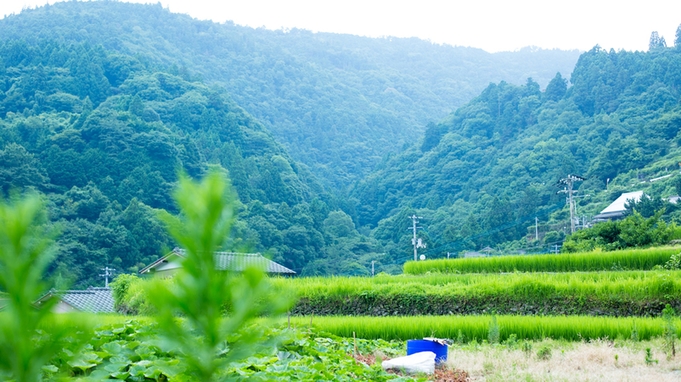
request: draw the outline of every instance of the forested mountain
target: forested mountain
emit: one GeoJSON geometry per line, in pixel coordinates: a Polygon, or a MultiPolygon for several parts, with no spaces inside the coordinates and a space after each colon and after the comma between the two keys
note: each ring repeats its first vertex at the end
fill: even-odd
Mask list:
{"type": "Polygon", "coordinates": [[[467,249],[478,249],[522,238],[538,216],[545,230],[563,231],[568,221],[564,195],[556,195],[557,180],[569,174],[580,174],[589,178],[578,187],[588,198],[580,199],[580,208],[593,213],[599,211],[622,192],[650,188],[644,181],[669,174],[668,180],[657,182],[657,192],[675,192],[673,185],[681,158],[681,48],[681,29],[675,47],[652,46],[649,52],[605,51],[597,46],[581,56],[570,78],[571,87],[559,72],[543,92],[534,80],[519,87],[505,82],[489,85],[480,95],[439,123],[429,125],[422,140],[400,153],[384,160],[377,171],[358,183],[351,194],[358,199],[358,216],[360,224],[375,228],[374,235],[396,257],[407,258],[411,239],[403,232],[412,225],[409,216],[416,212],[426,219],[421,223],[426,229],[422,234],[428,245],[427,255],[441,258],[447,251],[456,252],[467,249]],[[603,192],[611,180],[608,192],[603,192]]]}
{"type": "Polygon", "coordinates": [[[373,251],[373,244],[356,233],[351,217],[341,211],[308,172],[296,164],[263,126],[232,101],[224,90],[181,78],[131,56],[108,52],[101,47],[82,43],[59,43],[52,40],[37,43],[5,42],[0,45],[0,185],[3,192],[33,190],[43,193],[48,201],[50,223],[60,231],[52,273],[63,279],[77,280],[77,286],[100,284],[100,267],[111,266],[122,272],[133,271],[152,261],[174,245],[158,218],[159,214],[177,212],[170,195],[180,169],[193,177],[200,177],[208,168],[218,166],[228,172],[240,201],[231,247],[268,252],[276,260],[300,272],[310,262],[327,256],[326,251],[343,252],[344,264],[335,264],[338,272],[353,273],[353,262],[363,253],[373,251]]]}
{"type": "MultiPolygon", "coordinates": [[[[67,2],[28,11],[0,20],[0,186],[3,192],[34,190],[46,196],[49,208],[47,223],[59,229],[53,275],[76,281],[76,286],[99,284],[100,267],[111,266],[123,272],[134,271],[174,246],[157,216],[178,213],[169,196],[180,169],[197,178],[216,166],[229,174],[238,198],[238,217],[229,249],[244,248],[269,254],[275,260],[303,274],[367,274],[372,260],[380,271],[396,272],[410,256],[409,216],[416,213],[426,219],[421,223],[429,257],[520,240],[536,217],[541,220],[546,238],[560,239],[568,215],[554,182],[569,173],[588,176],[579,190],[592,196],[580,200],[581,211],[595,211],[639,182],[671,173],[681,158],[681,50],[652,44],[649,52],[608,52],[597,47],[581,55],[573,72],[574,52],[525,50],[491,55],[476,49],[441,46],[414,39],[374,39],[299,31],[271,31],[200,21],[153,6],[111,2],[67,2]]],[[[658,184],[656,192],[670,193],[672,178],[658,184]]]]}
{"type": "MultiPolygon", "coordinates": [[[[85,43],[134,57],[141,62],[164,66],[174,74],[188,74],[225,87],[236,102],[259,120],[288,148],[292,156],[306,165],[326,183],[335,187],[344,187],[368,173],[385,155],[417,140],[428,122],[437,121],[478,94],[491,82],[505,81],[522,85],[528,76],[545,86],[557,71],[568,75],[578,57],[578,52],[526,49],[519,52],[490,54],[478,49],[437,45],[417,39],[382,38],[378,39],[295,30],[273,31],[195,20],[185,15],[173,14],[158,5],[145,5],[104,1],[100,2],[62,2],[0,19],[0,39],[30,45],[46,39],[64,43],[85,43]]],[[[97,104],[106,93],[90,99],[97,104]]]]}

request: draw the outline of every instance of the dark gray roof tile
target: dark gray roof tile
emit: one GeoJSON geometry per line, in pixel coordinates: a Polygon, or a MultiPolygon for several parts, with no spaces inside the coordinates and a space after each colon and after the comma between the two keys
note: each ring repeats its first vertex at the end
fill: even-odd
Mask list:
{"type": "MultiPolygon", "coordinates": [[[[266,258],[258,253],[246,253],[224,252],[215,252],[216,270],[227,270],[235,272],[240,272],[246,269],[246,268],[254,266],[263,269],[266,273],[273,274],[295,274],[296,272],[284,266],[266,258]]],[[[185,250],[177,248],[173,250],[182,257],[186,256],[185,250]]]]}
{"type": "Polygon", "coordinates": [[[94,313],[114,313],[114,303],[111,288],[91,287],[85,290],[75,290],[51,291],[47,294],[39,299],[37,303],[53,296],[58,296],[64,302],[80,311],[94,313]]]}

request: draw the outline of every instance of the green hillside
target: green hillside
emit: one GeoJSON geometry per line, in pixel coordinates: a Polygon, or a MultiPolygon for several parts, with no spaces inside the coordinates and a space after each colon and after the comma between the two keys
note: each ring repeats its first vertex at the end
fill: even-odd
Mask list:
{"type": "Polygon", "coordinates": [[[345,35],[314,33],[301,30],[273,31],[195,20],[185,15],[173,14],[159,5],[144,5],[103,1],[99,2],[62,2],[0,19],[0,40],[35,43],[44,39],[104,46],[105,50],[137,57],[140,61],[160,64],[175,71],[199,76],[209,83],[218,83],[225,87],[237,103],[260,121],[286,146],[293,157],[306,165],[326,183],[339,187],[345,186],[369,172],[384,155],[418,139],[428,122],[439,120],[475,96],[491,82],[505,81],[522,84],[529,76],[545,86],[557,71],[568,74],[580,54],[576,51],[524,49],[518,52],[490,54],[478,49],[437,45],[422,40],[390,38],[375,39],[345,35]]]}
{"type": "MultiPolygon", "coordinates": [[[[573,71],[570,52],[532,50],[492,55],[476,49],[442,46],[414,39],[374,39],[299,31],[272,31],[195,20],[154,6],[111,2],[68,2],[26,11],[0,20],[0,182],[1,191],[35,189],[49,198],[49,218],[62,232],[52,274],[92,285],[104,265],[131,272],[175,245],[162,231],[156,215],[177,212],[169,196],[180,168],[196,178],[215,165],[228,172],[241,203],[231,247],[267,253],[283,264],[305,275],[343,274],[366,275],[374,261],[377,271],[398,272],[410,255],[410,214],[419,213],[429,259],[487,246],[515,249],[529,243],[523,238],[536,217],[541,223],[542,245],[563,240],[568,212],[554,182],[569,173],[587,176],[579,191],[590,196],[579,200],[579,214],[595,214],[623,191],[638,189],[665,196],[676,191],[676,176],[653,184],[640,182],[675,173],[679,153],[681,50],[654,45],[649,52],[607,52],[597,47],[581,55],[573,71]]],[[[645,217],[653,216],[657,201],[646,207],[645,217]]],[[[667,204],[667,223],[678,218],[667,204]]],[[[571,245],[576,250],[595,247],[571,245]]]]}
{"type": "Polygon", "coordinates": [[[669,178],[654,185],[655,193],[675,192],[671,184],[677,177],[681,120],[681,49],[652,46],[649,52],[605,51],[598,46],[581,56],[568,82],[559,73],[542,92],[538,84],[529,80],[521,87],[504,82],[489,85],[480,95],[439,123],[429,125],[422,141],[383,161],[378,170],[358,183],[351,194],[358,199],[359,224],[375,228],[374,236],[403,261],[409,257],[410,237],[403,232],[412,225],[409,217],[416,211],[423,217],[424,236],[428,249],[424,251],[431,257],[444,257],[446,253],[497,245],[522,238],[537,218],[542,222],[542,231],[555,240],[564,234],[569,215],[563,195],[557,195],[557,181],[569,174],[579,174],[589,178],[579,185],[582,194],[591,195],[580,200],[580,213],[597,213],[622,192],[643,189],[652,190],[650,183],[640,183],[669,173],[669,178]],[[612,180],[608,192],[605,184],[612,180]]]}
{"type": "MultiPolygon", "coordinates": [[[[343,225],[345,214],[335,210],[334,203],[304,167],[300,167],[274,139],[266,128],[233,102],[224,90],[181,78],[133,57],[110,52],[87,44],[61,44],[51,40],[34,45],[18,42],[0,43],[0,152],[0,188],[5,194],[15,191],[36,190],[48,199],[50,221],[61,233],[52,273],[61,280],[74,279],[81,285],[99,284],[100,267],[113,266],[119,272],[133,271],[150,262],[174,245],[157,218],[160,213],[178,213],[170,195],[180,169],[195,177],[202,175],[212,165],[227,170],[241,203],[232,247],[269,252],[278,261],[298,271],[311,261],[323,256],[326,234],[343,225]]],[[[352,225],[346,235],[354,232],[352,225]]]]}

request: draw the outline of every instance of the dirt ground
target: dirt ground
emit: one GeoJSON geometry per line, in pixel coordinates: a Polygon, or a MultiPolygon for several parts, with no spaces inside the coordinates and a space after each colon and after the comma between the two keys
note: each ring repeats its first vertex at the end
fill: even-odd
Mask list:
{"type": "MultiPolygon", "coordinates": [[[[653,381],[657,382],[674,381],[681,381],[681,351],[673,358],[668,360],[661,340],[647,341],[622,341],[564,342],[548,340],[540,342],[520,343],[512,345],[471,344],[451,347],[448,357],[448,368],[466,370],[470,381],[653,381]],[[646,362],[646,348],[651,348],[651,355],[646,362]]],[[[681,345],[677,341],[676,348],[681,345]]]]}

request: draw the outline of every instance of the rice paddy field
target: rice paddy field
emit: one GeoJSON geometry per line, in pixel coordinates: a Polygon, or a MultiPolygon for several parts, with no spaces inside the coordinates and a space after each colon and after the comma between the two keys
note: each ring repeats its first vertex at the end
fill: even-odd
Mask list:
{"type": "Polygon", "coordinates": [[[290,317],[291,325],[337,336],[400,341],[430,337],[446,338],[451,341],[448,364],[451,369],[464,370],[470,381],[585,381],[604,380],[637,381],[641,380],[674,381],[681,380],[681,365],[675,352],[681,332],[681,321],[678,316],[662,318],[662,309],[668,304],[681,311],[681,272],[661,269],[673,254],[680,253],[681,249],[670,247],[605,253],[601,252],[570,254],[423,261],[406,263],[404,275],[367,278],[334,277],[275,280],[276,287],[292,289],[300,298],[296,308],[299,315],[290,317]]]}
{"type": "Polygon", "coordinates": [[[381,276],[372,278],[350,277],[279,279],[272,280],[278,289],[290,289],[300,298],[292,313],[307,315],[365,315],[388,316],[412,315],[475,314],[541,314],[559,315],[574,314],[604,316],[657,316],[667,303],[681,309],[681,271],[618,271],[614,272],[575,272],[549,273],[545,272],[490,274],[453,274],[439,273],[418,275],[381,276]]]}
{"type": "Polygon", "coordinates": [[[599,296],[608,297],[615,296],[643,299],[668,295],[681,296],[681,271],[622,271],[616,272],[527,273],[485,274],[430,274],[418,276],[408,275],[370,277],[319,277],[273,280],[277,288],[290,288],[301,298],[323,298],[398,294],[455,296],[478,295],[508,295],[531,298],[538,296],[547,297],[552,294],[581,297],[599,296]]]}
{"type": "Polygon", "coordinates": [[[626,250],[607,252],[571,253],[563,254],[531,255],[500,256],[496,257],[453,259],[441,259],[421,261],[408,261],[404,267],[405,274],[450,273],[489,273],[512,272],[557,272],[639,270],[650,270],[667,262],[673,254],[679,253],[680,249],[676,247],[661,247],[655,248],[626,250]]]}
{"type": "MultiPolygon", "coordinates": [[[[292,293],[299,297],[288,318],[282,319],[279,326],[323,338],[356,338],[371,341],[390,341],[404,344],[405,340],[432,336],[451,340],[449,364],[450,370],[463,370],[472,381],[500,381],[643,380],[681,380],[681,364],[670,346],[675,346],[681,336],[681,320],[677,314],[663,318],[662,312],[666,305],[681,311],[681,270],[672,271],[661,268],[680,248],[659,248],[608,253],[598,252],[591,253],[425,261],[406,264],[404,275],[367,277],[308,277],[271,279],[274,288],[284,293],[292,293]]],[[[130,298],[138,303],[144,300],[143,286],[135,286],[130,298]]],[[[380,352],[369,356],[378,359],[386,355],[380,352]]]]}
{"type": "MultiPolygon", "coordinates": [[[[354,337],[369,339],[404,340],[428,337],[447,338],[459,343],[478,342],[506,342],[512,335],[517,340],[539,341],[547,338],[571,341],[587,341],[601,339],[627,339],[648,340],[661,336],[666,325],[662,318],[602,317],[574,316],[487,316],[440,316],[360,317],[338,316],[314,317],[291,317],[291,324],[299,328],[308,328],[342,337],[354,337]],[[490,333],[498,333],[498,337],[490,341],[490,333]]],[[[681,334],[681,319],[674,320],[677,339],[681,334]]]]}

